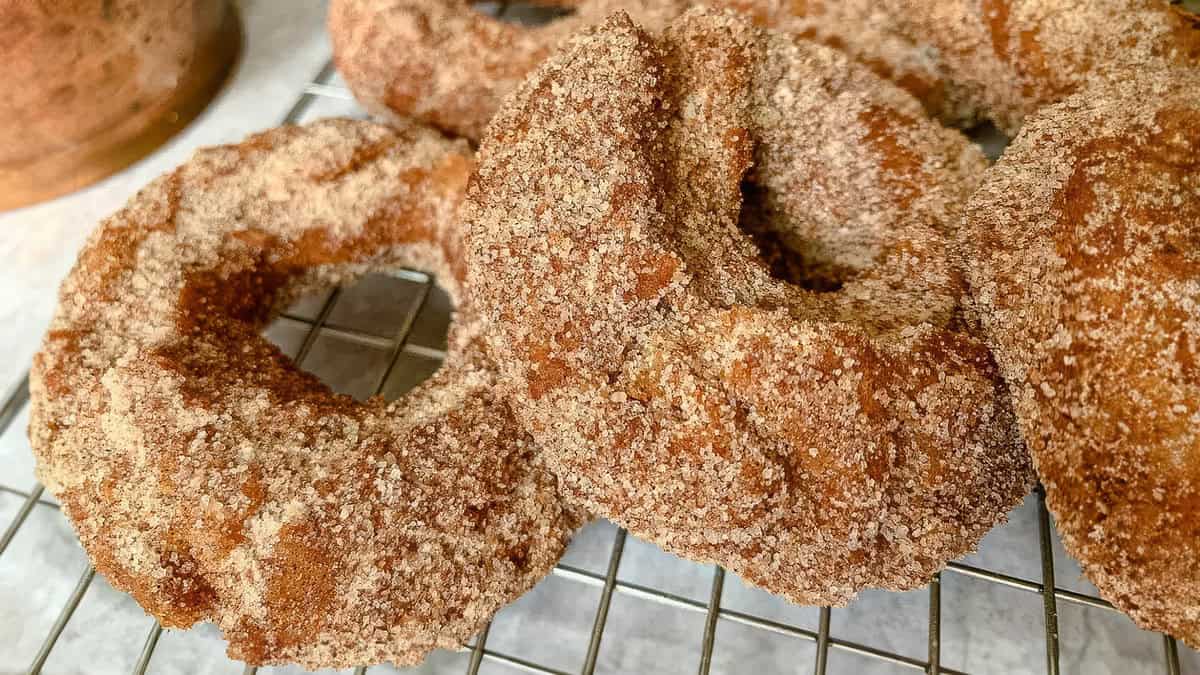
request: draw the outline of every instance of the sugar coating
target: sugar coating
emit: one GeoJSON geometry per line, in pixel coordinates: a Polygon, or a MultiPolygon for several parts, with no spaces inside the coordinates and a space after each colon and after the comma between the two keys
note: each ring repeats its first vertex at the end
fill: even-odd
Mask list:
{"type": "Polygon", "coordinates": [[[1026,115],[1097,80],[1118,79],[1128,70],[1156,70],[1179,64],[1200,64],[1200,17],[1164,0],[1096,0],[1081,3],[1056,0],[568,0],[538,3],[572,8],[573,14],[541,27],[523,27],[504,23],[475,11],[468,0],[333,0],[328,21],[338,66],[360,101],[378,115],[388,110],[418,118],[468,138],[478,139],[503,98],[567,36],[622,10],[640,25],[658,29],[690,8],[701,6],[740,11],[761,26],[782,30],[839,49],[914,95],[929,112],[948,124],[966,126],[988,118],[1013,135],[1026,115]]]}
{"type": "MultiPolygon", "coordinates": [[[[752,17],[756,24],[786,31],[842,51],[869,68],[878,75],[897,84],[921,101],[929,113],[952,125],[967,125],[975,121],[979,114],[974,102],[964,97],[961,90],[947,75],[941,54],[929,44],[931,38],[923,33],[898,30],[896,12],[902,9],[877,0],[701,0],[706,5],[734,9],[752,17]]],[[[911,2],[904,11],[927,12],[933,1],[911,2]]]]}
{"type": "Polygon", "coordinates": [[[386,115],[390,112],[417,119],[460,136],[477,140],[502,100],[539,63],[549,56],[560,42],[579,29],[596,24],[618,9],[635,13],[641,22],[660,26],[683,12],[695,0],[539,0],[538,5],[573,7],[573,15],[536,28],[505,23],[477,11],[470,0],[335,0],[330,7],[328,21],[337,67],[360,102],[375,115],[386,115]]]}
{"type": "Polygon", "coordinates": [[[1016,411],[1065,545],[1104,596],[1145,628],[1167,632],[1195,647],[1200,646],[1200,459],[1200,233],[1200,72],[1167,70],[1084,91],[1033,116],[968,205],[963,233],[969,256],[969,278],[999,365],[1013,392],[1016,411]]]}
{"type": "Polygon", "coordinates": [[[471,288],[486,306],[487,340],[504,358],[500,381],[571,499],[680,555],[726,566],[751,582],[802,604],[842,604],[864,587],[912,588],[977,542],[1031,487],[1031,470],[990,354],[967,330],[958,304],[966,290],[945,246],[964,204],[986,162],[962,136],[924,119],[919,102],[830,49],[753,27],[737,15],[694,12],[657,34],[641,30],[623,13],[575,37],[528,78],[492,120],[465,205],[469,267],[471,288]]]}
{"type": "Polygon", "coordinates": [[[477,12],[468,0],[334,0],[329,11],[329,26],[337,66],[361,103],[378,116],[393,113],[414,117],[467,138],[478,139],[504,97],[566,38],[585,27],[596,25],[615,12],[624,11],[640,25],[659,29],[691,8],[704,5],[741,11],[760,25],[781,29],[849,51],[882,75],[899,83],[940,111],[964,106],[963,102],[946,100],[954,93],[939,80],[941,65],[934,55],[894,29],[892,17],[866,0],[833,3],[775,0],[541,0],[538,4],[571,8],[572,14],[544,26],[530,27],[508,24],[477,12]]]}
{"type": "Polygon", "coordinates": [[[1200,67],[1200,17],[1166,0],[969,0],[849,0],[848,6],[876,5],[875,11],[889,15],[893,31],[911,40],[936,62],[935,71],[950,93],[947,98],[1012,135],[1018,130],[1024,118],[1046,104],[1054,103],[1098,81],[1122,81],[1132,72],[1153,72],[1181,65],[1200,67]]]}
{"type": "Polygon", "coordinates": [[[378,397],[361,403],[333,392],[296,366],[258,334],[270,317],[299,293],[352,280],[365,272],[411,264],[435,273],[463,306],[463,268],[458,210],[474,160],[465,144],[411,123],[392,129],[367,122],[328,120],[303,127],[283,127],[252,136],[240,144],[199,150],[191,160],[146,187],[93,234],[60,290],[59,308],[31,371],[31,438],[41,480],[57,495],[96,568],[169,628],[212,619],[227,636],[230,656],[253,664],[295,662],[310,668],[341,668],[384,661],[415,664],[432,648],[458,648],[502,606],[532,586],[555,564],[578,518],[560,503],[554,478],[532,464],[532,445],[494,389],[496,372],[471,307],[460,309],[445,365],[432,378],[390,405],[378,397]]]}
{"type": "Polygon", "coordinates": [[[786,29],[842,50],[919,98],[931,114],[952,125],[967,125],[988,118],[1009,134],[1015,134],[1025,116],[1098,80],[1120,79],[1127,70],[1151,71],[1181,64],[1200,64],[1200,17],[1165,0],[1092,0],[1088,2],[1066,2],[1060,0],[712,0],[715,5],[730,5],[754,15],[761,24],[786,29]]]}

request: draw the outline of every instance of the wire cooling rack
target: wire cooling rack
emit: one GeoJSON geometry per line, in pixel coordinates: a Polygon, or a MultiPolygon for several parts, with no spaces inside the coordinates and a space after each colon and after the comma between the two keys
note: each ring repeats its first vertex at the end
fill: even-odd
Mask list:
{"type": "MultiPolygon", "coordinates": [[[[797,661],[789,672],[821,675],[832,671],[828,662],[831,652],[840,651],[905,670],[952,674],[961,672],[942,665],[942,576],[957,575],[1041,597],[1046,674],[1060,674],[1059,603],[1066,603],[1107,612],[1118,611],[1100,597],[1056,585],[1052,545],[1052,528],[1040,486],[1036,492],[1038,533],[1036,548],[1040,555],[1041,582],[955,561],[931,579],[927,588],[928,606],[927,649],[923,659],[832,635],[830,607],[820,608],[816,631],[772,618],[721,606],[726,577],[724,569],[713,568],[708,602],[618,578],[628,537],[624,529],[617,529],[607,556],[607,566],[603,573],[560,562],[551,576],[599,591],[580,674],[594,674],[614,596],[627,596],[704,618],[694,664],[700,675],[709,674],[720,624],[736,624],[751,630],[771,633],[814,646],[812,662],[797,661]]],[[[307,307],[284,312],[266,333],[291,332],[291,346],[283,345],[287,338],[273,337],[303,368],[318,343],[327,336],[373,351],[376,356],[347,393],[396,395],[428,376],[444,356],[434,340],[411,341],[412,335],[444,333],[448,312],[423,312],[436,289],[434,278],[417,271],[399,270],[376,289],[376,298],[389,296],[389,284],[405,286],[395,294],[407,298],[393,315],[391,334],[341,324],[335,319],[345,304],[343,289],[336,289],[307,307]]],[[[519,672],[565,675],[567,671],[489,647],[490,624],[470,643],[465,675],[476,675],[484,663],[497,663],[519,672]]],[[[29,674],[40,673],[92,582],[96,571],[89,563],[83,571],[29,666],[29,674]]],[[[333,66],[327,63],[301,94],[282,122],[294,123],[319,99],[349,100],[353,97],[343,86],[331,85],[333,66]]],[[[43,498],[44,489],[40,484],[27,491],[0,483],[0,490],[25,499],[0,536],[0,557],[35,509],[58,509],[58,505],[43,498]]],[[[0,411],[0,434],[4,433],[29,401],[27,377],[6,399],[0,411]]],[[[137,675],[147,673],[163,631],[157,622],[144,637],[131,635],[129,639],[145,641],[131,672],[137,675]]],[[[1162,635],[1161,673],[1181,675],[1179,650],[1173,637],[1162,635]]],[[[378,669],[362,666],[353,671],[361,675],[378,669]]],[[[254,675],[258,668],[245,665],[243,675],[254,675]]],[[[508,8],[504,4],[497,9],[502,15],[508,8]]]]}

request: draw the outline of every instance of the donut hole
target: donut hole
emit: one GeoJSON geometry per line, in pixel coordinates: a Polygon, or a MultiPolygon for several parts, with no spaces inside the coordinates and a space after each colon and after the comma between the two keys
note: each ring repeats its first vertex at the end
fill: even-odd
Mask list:
{"type": "Polygon", "coordinates": [[[796,249],[778,233],[770,230],[759,230],[753,232],[751,236],[769,270],[772,277],[811,292],[822,293],[830,293],[839,291],[858,273],[854,269],[828,261],[813,260],[815,256],[796,249]]]}
{"type": "Polygon", "coordinates": [[[328,289],[304,295],[281,312],[262,334],[273,343],[302,370],[314,375],[335,391],[363,400],[377,394],[390,401],[399,397],[433,375],[443,363],[453,312],[453,303],[449,294],[429,275],[415,270],[398,270],[394,272],[369,274],[357,282],[335,290],[328,289]]]}
{"type": "Polygon", "coordinates": [[[1010,143],[1012,139],[990,121],[985,121],[964,131],[968,138],[980,148],[990,161],[997,161],[1010,143]]]}
{"type": "Polygon", "coordinates": [[[743,183],[743,206],[740,216],[739,226],[752,240],[772,277],[810,292],[819,293],[831,293],[839,291],[872,266],[879,253],[877,242],[832,234],[824,236],[801,235],[796,228],[788,228],[786,218],[770,208],[768,195],[750,183],[743,183]]]}
{"type": "Polygon", "coordinates": [[[498,19],[503,22],[527,26],[538,26],[548,24],[574,13],[571,8],[548,6],[548,3],[524,2],[489,2],[477,0],[471,3],[475,10],[498,19]]]}

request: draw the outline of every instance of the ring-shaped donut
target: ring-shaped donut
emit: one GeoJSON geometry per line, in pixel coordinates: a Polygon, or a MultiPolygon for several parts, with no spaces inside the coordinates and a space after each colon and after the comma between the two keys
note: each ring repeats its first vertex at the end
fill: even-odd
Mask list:
{"type": "Polygon", "coordinates": [[[329,120],[302,127],[284,127],[258,134],[237,145],[208,148],[140,192],[93,234],[61,288],[59,308],[31,372],[31,440],[41,481],[57,496],[97,569],[169,628],[212,619],[228,637],[230,656],[249,662],[340,668],[386,661],[415,664],[432,648],[461,646],[502,606],[529,588],[555,564],[577,519],[560,504],[553,477],[532,465],[528,438],[493,391],[495,369],[468,306],[452,330],[448,360],[433,377],[391,404],[378,397],[360,402],[332,392],[314,377],[301,371],[258,333],[268,318],[298,293],[352,280],[365,272],[407,264],[431,271],[457,297],[464,277],[458,210],[474,160],[465,144],[409,123],[396,129],[353,120],[329,120]]]}
{"type": "Polygon", "coordinates": [[[464,209],[470,268],[489,271],[470,282],[487,307],[489,343],[510,356],[501,366],[511,398],[571,499],[682,556],[721,564],[765,588],[802,604],[842,604],[863,587],[911,588],[973,545],[1029,490],[1031,473],[988,350],[965,331],[956,308],[965,286],[947,262],[946,235],[986,161],[960,134],[925,120],[919,102],[828,48],[753,28],[735,14],[689,14],[655,38],[621,14],[571,40],[510,98],[490,126],[464,209]],[[792,260],[792,284],[773,278],[760,250],[792,260]],[[742,214],[742,181],[758,194],[756,213],[742,214]],[[756,237],[738,227],[748,215],[756,237]]]}
{"type": "Polygon", "coordinates": [[[949,124],[965,126],[988,118],[1013,135],[1026,115],[1100,80],[1112,80],[1178,65],[1200,66],[1200,16],[1165,0],[843,0],[568,0],[552,4],[574,7],[572,15],[544,26],[528,27],[505,23],[477,12],[468,0],[333,0],[328,21],[338,65],[357,97],[373,112],[411,115],[470,138],[477,138],[501,101],[564,37],[619,10],[626,12],[640,25],[656,28],[694,6],[734,9],[752,18],[758,25],[786,31],[840,49],[922,100],[929,112],[949,124]]]}
{"type": "Polygon", "coordinates": [[[685,10],[688,0],[542,0],[536,4],[573,8],[573,15],[536,27],[507,23],[477,11],[470,0],[350,0],[331,3],[328,24],[338,68],[360,102],[372,113],[385,118],[394,114],[419,120],[464,138],[478,139],[503,98],[539,63],[549,56],[557,44],[580,28],[595,24],[619,8],[636,12],[640,20],[662,24],[685,10]]]}
{"type": "Polygon", "coordinates": [[[1166,631],[1200,648],[1200,74],[1175,70],[1094,89],[1038,112],[1028,123],[969,203],[964,231],[971,286],[999,365],[1012,389],[1016,411],[1065,546],[1103,596],[1145,628],[1166,631]]]}

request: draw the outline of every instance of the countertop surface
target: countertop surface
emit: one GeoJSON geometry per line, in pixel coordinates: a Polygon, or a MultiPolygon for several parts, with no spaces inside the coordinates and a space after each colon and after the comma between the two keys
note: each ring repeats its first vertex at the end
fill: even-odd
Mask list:
{"type": "MultiPolygon", "coordinates": [[[[151,179],[182,162],[199,146],[236,141],[251,132],[276,125],[331,58],[323,26],[325,4],[318,0],[240,2],[247,41],[232,79],[204,115],[150,157],[80,192],[40,205],[0,214],[0,395],[10,391],[21,381],[53,310],[57,287],[93,227],[151,179]]],[[[631,537],[626,545],[596,671],[603,673],[696,673],[714,568],[685,561],[631,537]],[[678,603],[654,602],[637,592],[638,585],[674,594],[678,603]]],[[[88,562],[52,497],[46,494],[0,559],[0,674],[25,672],[88,562]]],[[[578,672],[586,650],[616,530],[608,522],[595,522],[579,533],[563,561],[592,581],[561,574],[550,577],[498,616],[487,641],[488,649],[564,671],[578,672]]],[[[959,572],[945,572],[941,588],[941,665],[974,673],[1045,673],[1042,596],[959,572]]],[[[728,576],[720,600],[726,616],[718,622],[711,673],[811,673],[815,647],[811,640],[743,617],[758,617],[803,631],[818,631],[818,609],[793,606],[728,576]]],[[[49,657],[44,673],[101,675],[130,672],[153,623],[132,600],[97,576],[49,657]]],[[[1160,635],[1139,630],[1118,612],[1059,601],[1063,673],[1165,673],[1160,635]]],[[[907,593],[866,592],[848,607],[832,610],[830,627],[833,638],[926,660],[930,595],[924,589],[907,593]]],[[[1036,497],[1031,496],[962,563],[1038,584],[1042,581],[1036,497]]],[[[223,657],[224,642],[211,624],[189,630],[164,632],[148,668],[151,673],[238,673],[242,666],[223,657]]],[[[33,462],[25,435],[27,408],[0,437],[0,531],[12,521],[34,483],[33,462]]],[[[829,673],[899,673],[916,671],[837,648],[830,650],[829,673]]],[[[1051,548],[1058,587],[1078,593],[1095,594],[1054,537],[1051,548]]],[[[353,102],[340,97],[335,74],[331,96],[320,96],[300,119],[361,112],[353,102]]],[[[335,348],[303,364],[337,386],[337,378],[353,378],[335,348]]],[[[416,673],[465,673],[470,655],[461,652],[436,652],[416,673]]],[[[1184,673],[1200,675],[1200,654],[1179,646],[1184,673]]],[[[495,660],[485,660],[480,673],[522,672],[495,660]]],[[[264,673],[299,673],[293,668],[263,668],[264,673]]],[[[387,666],[370,669],[370,673],[397,672],[387,666]]]]}

